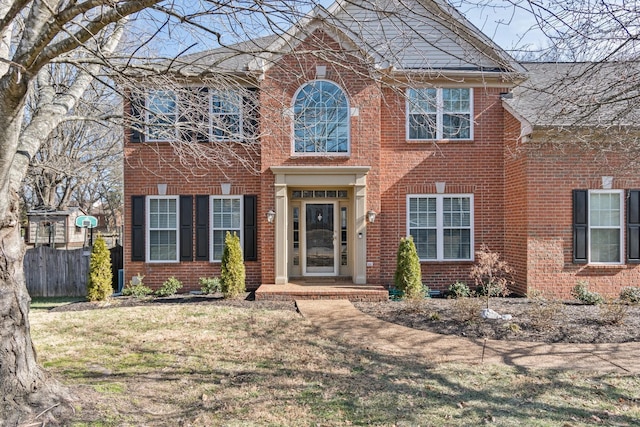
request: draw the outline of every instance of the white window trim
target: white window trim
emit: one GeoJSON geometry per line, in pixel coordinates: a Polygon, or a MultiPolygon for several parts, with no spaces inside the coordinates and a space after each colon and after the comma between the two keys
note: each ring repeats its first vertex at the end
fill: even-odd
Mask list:
{"type": "Polygon", "coordinates": [[[145,207],[145,217],[146,224],[145,229],[146,236],[145,253],[146,263],[175,263],[179,262],[180,250],[179,251],[180,237],[180,219],[179,215],[180,211],[179,200],[179,196],[161,196],[147,196],[145,199],[146,206],[145,207]],[[150,208],[151,200],[157,200],[159,199],[172,199],[176,200],[176,224],[175,229],[171,228],[159,228],[153,229],[154,231],[175,230],[176,234],[176,259],[172,260],[150,260],[150,248],[151,244],[150,239],[151,230],[150,225],[150,214],[151,216],[150,208]]]}
{"type": "Polygon", "coordinates": [[[413,198],[436,198],[436,221],[437,255],[436,259],[428,259],[420,258],[420,262],[473,262],[475,253],[474,248],[474,236],[475,232],[474,213],[474,194],[447,194],[408,194],[406,197],[406,235],[410,237],[410,200],[413,198]],[[469,198],[470,202],[470,258],[464,259],[444,258],[444,240],[443,209],[443,198],[455,198],[462,197],[469,198]]]}
{"type": "Polygon", "coordinates": [[[405,123],[405,133],[407,141],[470,141],[474,140],[474,93],[473,88],[461,87],[438,87],[436,88],[407,88],[405,92],[405,114],[406,118],[405,123]],[[443,118],[444,114],[443,89],[468,89],[470,99],[469,124],[470,128],[469,131],[470,135],[469,138],[459,138],[447,139],[443,138],[443,118]],[[436,89],[436,102],[437,106],[436,117],[436,138],[432,139],[410,138],[410,126],[411,104],[409,94],[410,90],[420,90],[422,89],[436,89]]]}
{"type": "Polygon", "coordinates": [[[208,130],[210,141],[230,141],[243,140],[245,136],[244,133],[244,97],[241,91],[236,89],[224,89],[207,87],[209,108],[208,107],[209,122],[209,128],[208,130]],[[213,113],[213,96],[222,92],[232,92],[240,97],[240,102],[238,115],[239,117],[239,124],[238,133],[234,133],[229,137],[222,137],[214,134],[214,116],[218,117],[223,116],[234,115],[236,114],[224,113],[213,113]]]}
{"type": "Polygon", "coordinates": [[[180,116],[179,113],[179,98],[177,92],[173,90],[155,89],[146,92],[145,97],[145,135],[146,141],[151,142],[163,142],[178,141],[178,131],[175,126],[178,122],[180,116]],[[149,100],[151,92],[165,92],[172,93],[175,97],[175,117],[173,125],[174,126],[174,135],[173,140],[165,139],[155,139],[151,137],[150,127],[154,127],[150,123],[150,119],[153,115],[150,110],[149,100]]]}
{"type": "Polygon", "coordinates": [[[240,201],[240,223],[238,231],[238,235],[240,239],[241,248],[244,254],[244,242],[243,238],[244,222],[244,199],[242,195],[232,195],[228,196],[220,195],[210,195],[209,206],[210,223],[209,238],[210,242],[209,244],[210,262],[215,263],[220,263],[222,259],[214,259],[214,231],[219,230],[223,230],[222,228],[214,228],[213,221],[213,205],[214,199],[236,199],[240,201]]]}
{"type": "Polygon", "coordinates": [[[589,197],[588,202],[588,243],[587,247],[588,261],[588,265],[621,265],[625,264],[625,197],[624,190],[589,190],[588,193],[589,197]],[[595,262],[591,261],[591,252],[592,238],[591,233],[592,229],[611,229],[616,227],[610,226],[591,226],[591,194],[619,194],[619,210],[620,214],[618,230],[619,229],[620,242],[619,255],[620,262],[595,262]]]}
{"type": "Polygon", "coordinates": [[[291,119],[291,155],[294,157],[349,157],[351,154],[351,112],[350,101],[346,91],[336,82],[326,79],[317,79],[313,80],[310,80],[304,83],[298,88],[294,94],[290,110],[286,115],[289,115],[291,119]],[[295,149],[296,142],[295,135],[295,101],[300,91],[306,86],[316,82],[327,82],[333,84],[341,90],[345,98],[347,105],[348,116],[347,119],[347,148],[346,152],[297,152],[295,149]]]}

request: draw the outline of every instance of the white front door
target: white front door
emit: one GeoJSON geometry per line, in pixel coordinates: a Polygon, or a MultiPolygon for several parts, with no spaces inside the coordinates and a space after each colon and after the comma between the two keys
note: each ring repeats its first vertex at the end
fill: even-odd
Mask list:
{"type": "Polygon", "coordinates": [[[303,233],[302,250],[303,272],[304,276],[330,276],[338,274],[338,263],[339,259],[338,252],[339,245],[338,234],[336,227],[339,222],[337,219],[337,209],[335,201],[326,203],[304,203],[304,222],[302,225],[303,233]]]}

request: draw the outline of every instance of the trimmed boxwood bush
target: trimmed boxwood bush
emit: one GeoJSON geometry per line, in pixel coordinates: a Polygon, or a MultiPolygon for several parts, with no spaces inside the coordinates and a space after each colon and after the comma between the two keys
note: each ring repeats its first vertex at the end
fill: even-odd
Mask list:
{"type": "Polygon", "coordinates": [[[423,298],[423,289],[419,259],[415,245],[411,236],[401,239],[398,249],[397,256],[397,264],[394,276],[394,282],[396,289],[400,290],[404,298],[423,298]]]}
{"type": "Polygon", "coordinates": [[[222,292],[226,298],[235,298],[244,293],[246,289],[245,286],[245,269],[239,236],[235,233],[226,232],[225,243],[221,263],[221,282],[222,292]]]}
{"type": "Polygon", "coordinates": [[[90,261],[89,279],[87,286],[87,299],[90,301],[103,301],[113,294],[112,281],[111,257],[105,241],[101,234],[98,234],[93,245],[90,261]]]}

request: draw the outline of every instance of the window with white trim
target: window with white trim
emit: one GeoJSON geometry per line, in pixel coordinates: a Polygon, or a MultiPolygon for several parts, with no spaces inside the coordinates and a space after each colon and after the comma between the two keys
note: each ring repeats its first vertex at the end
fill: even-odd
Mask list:
{"type": "Polygon", "coordinates": [[[297,154],[349,154],[349,125],[350,111],[347,98],[343,90],[333,82],[322,80],[317,80],[307,83],[298,90],[293,103],[294,132],[293,151],[297,154]]]}
{"type": "Polygon", "coordinates": [[[407,140],[472,140],[472,102],[473,94],[471,88],[412,88],[407,90],[407,140]]]}
{"type": "Polygon", "coordinates": [[[589,229],[589,262],[596,264],[619,264],[623,262],[623,244],[624,238],[623,234],[624,212],[623,205],[624,199],[622,190],[589,190],[589,215],[588,219],[589,229]]]}
{"type": "Polygon", "coordinates": [[[428,261],[468,261],[473,259],[473,194],[456,195],[450,194],[436,195],[407,195],[407,219],[408,235],[412,235],[420,260],[428,261]]]}
{"type": "Polygon", "coordinates": [[[178,262],[178,228],[179,224],[178,211],[178,196],[149,196],[147,199],[147,222],[148,226],[147,231],[147,262],[178,262]]]}
{"type": "Polygon", "coordinates": [[[210,118],[211,140],[239,140],[243,138],[243,117],[242,112],[243,108],[243,96],[238,90],[220,90],[210,89],[210,118]]]}
{"type": "Polygon", "coordinates": [[[236,233],[239,237],[241,242],[243,242],[242,229],[242,196],[211,196],[212,233],[211,244],[212,245],[211,256],[211,261],[217,262],[222,260],[226,234],[227,232],[236,233]]]}
{"type": "Polygon", "coordinates": [[[152,90],[147,93],[146,104],[146,133],[148,141],[172,141],[176,139],[177,135],[177,131],[176,126],[178,118],[177,95],[174,91],[160,90],[152,90]]]}

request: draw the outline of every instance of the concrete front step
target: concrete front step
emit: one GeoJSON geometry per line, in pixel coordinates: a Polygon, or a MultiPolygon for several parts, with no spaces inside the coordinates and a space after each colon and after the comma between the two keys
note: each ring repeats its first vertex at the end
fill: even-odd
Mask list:
{"type": "Polygon", "coordinates": [[[383,286],[375,285],[337,284],[333,285],[321,282],[317,283],[307,282],[303,285],[289,283],[285,285],[263,284],[255,291],[255,300],[276,300],[280,301],[303,300],[342,300],[375,302],[386,301],[389,297],[388,291],[383,286]]]}

